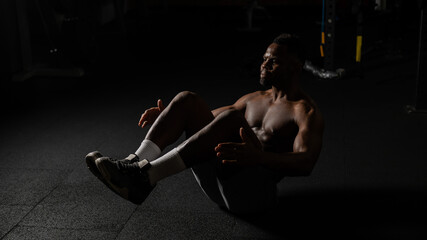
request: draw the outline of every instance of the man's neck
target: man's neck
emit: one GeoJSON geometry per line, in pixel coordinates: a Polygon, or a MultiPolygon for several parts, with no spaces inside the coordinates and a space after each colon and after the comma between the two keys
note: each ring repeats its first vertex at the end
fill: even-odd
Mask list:
{"type": "Polygon", "coordinates": [[[284,86],[272,86],[271,90],[272,90],[273,101],[283,100],[292,101],[296,101],[300,99],[301,97],[301,91],[300,87],[298,83],[294,78],[293,81],[288,81],[288,83],[283,85],[284,86]]]}

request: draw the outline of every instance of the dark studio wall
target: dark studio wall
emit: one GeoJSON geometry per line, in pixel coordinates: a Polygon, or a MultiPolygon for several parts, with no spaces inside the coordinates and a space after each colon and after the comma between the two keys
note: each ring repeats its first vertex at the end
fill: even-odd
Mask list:
{"type": "MultiPolygon", "coordinates": [[[[0,2],[1,68],[2,81],[9,81],[13,75],[39,66],[52,68],[81,68],[87,73],[107,65],[131,64],[136,61],[151,64],[151,60],[159,49],[153,46],[161,45],[164,52],[176,58],[201,52],[196,48],[205,46],[204,53],[214,55],[234,46],[242,46],[241,41],[257,44],[262,51],[265,45],[277,34],[283,31],[297,32],[306,39],[310,59],[318,65],[323,65],[319,53],[320,27],[322,0],[302,1],[290,1],[268,0],[258,1],[259,7],[253,13],[253,31],[247,31],[247,11],[250,6],[250,1],[195,1],[191,0],[157,1],[85,1],[81,0],[75,1],[66,0],[58,1],[40,0],[36,1],[16,0],[5,0],[0,2]],[[28,28],[21,23],[27,22],[28,28]]],[[[387,1],[387,9],[380,12],[374,11],[375,1],[361,1],[364,13],[364,49],[374,57],[392,51],[415,55],[418,20],[417,1],[387,1]]],[[[355,1],[342,1],[336,1],[336,47],[335,56],[339,61],[336,67],[346,67],[353,64],[357,18],[353,12],[355,1]]]]}
{"type": "Polygon", "coordinates": [[[17,14],[15,10],[15,0],[5,0],[0,2],[0,31],[1,35],[0,40],[0,68],[1,80],[4,81],[14,72],[18,71],[22,66],[20,55],[19,35],[18,31],[17,22],[17,14]]]}

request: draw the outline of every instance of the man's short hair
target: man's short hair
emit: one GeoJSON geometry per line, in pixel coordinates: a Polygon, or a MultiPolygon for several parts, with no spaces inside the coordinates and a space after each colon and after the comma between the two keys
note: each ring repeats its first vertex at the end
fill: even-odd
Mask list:
{"type": "Polygon", "coordinates": [[[282,33],[273,40],[273,43],[283,46],[287,46],[287,52],[297,57],[301,62],[303,64],[305,63],[306,57],[305,49],[299,36],[292,34],[286,33],[282,33]]]}

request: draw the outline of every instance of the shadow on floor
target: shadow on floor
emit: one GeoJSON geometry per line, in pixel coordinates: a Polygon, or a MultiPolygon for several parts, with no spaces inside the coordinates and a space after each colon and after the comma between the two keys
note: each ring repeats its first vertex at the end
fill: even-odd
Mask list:
{"type": "Polygon", "coordinates": [[[297,193],[281,197],[278,208],[269,213],[254,217],[241,217],[243,221],[250,223],[280,238],[291,239],[312,239],[322,237],[338,239],[427,239],[426,219],[427,211],[427,193],[415,190],[398,189],[357,189],[353,190],[327,190],[320,192],[297,193]]]}

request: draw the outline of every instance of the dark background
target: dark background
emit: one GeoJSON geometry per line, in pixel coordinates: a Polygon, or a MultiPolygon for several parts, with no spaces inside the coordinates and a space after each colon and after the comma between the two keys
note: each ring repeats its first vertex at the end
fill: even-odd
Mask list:
{"type": "Polygon", "coordinates": [[[141,113],[161,98],[167,103],[181,90],[190,90],[199,93],[212,108],[231,104],[243,94],[260,89],[258,82],[259,68],[263,53],[274,37],[283,32],[297,33],[304,39],[309,60],[320,69],[324,63],[319,53],[322,1],[258,1],[262,8],[254,11],[252,28],[248,29],[246,18],[249,1],[116,1],[123,15],[115,11],[114,1],[14,1],[0,2],[1,47],[0,52],[1,103],[0,166],[0,239],[130,239],[294,239],[317,238],[362,239],[426,239],[426,151],[427,117],[422,111],[408,114],[405,107],[417,104],[417,70],[420,11],[419,1],[384,1],[383,9],[375,9],[375,1],[361,1],[363,37],[362,64],[354,62],[357,28],[356,1],[336,1],[335,68],[344,68],[347,74],[339,79],[319,79],[309,72],[303,72],[301,84],[319,105],[326,122],[323,150],[312,175],[308,177],[285,178],[279,184],[280,203],[277,211],[256,216],[235,216],[218,208],[204,196],[188,170],[162,181],[143,205],[137,206],[122,200],[111,192],[87,171],[83,158],[89,151],[98,150],[109,156],[121,158],[136,150],[147,130],[135,126],[141,113]]]}

